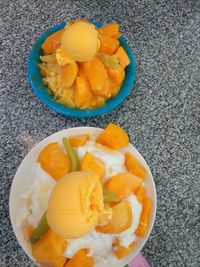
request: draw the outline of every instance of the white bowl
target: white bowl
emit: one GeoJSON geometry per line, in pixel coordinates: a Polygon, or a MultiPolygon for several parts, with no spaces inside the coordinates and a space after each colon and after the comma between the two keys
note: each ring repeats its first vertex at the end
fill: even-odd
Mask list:
{"type": "MultiPolygon", "coordinates": [[[[10,194],[9,205],[10,213],[10,217],[13,229],[17,239],[23,249],[30,258],[35,262],[35,260],[31,254],[30,246],[26,240],[24,239],[22,229],[16,226],[16,215],[20,208],[24,204],[24,200],[20,196],[23,190],[26,185],[28,186],[30,182],[26,177],[30,177],[30,171],[33,165],[36,161],[41,150],[48,144],[55,141],[61,141],[63,137],[67,137],[67,136],[84,134],[88,133],[94,138],[103,130],[99,128],[89,127],[76,127],[57,132],[58,133],[53,134],[42,141],[38,144],[29,152],[20,165],[16,173],[12,183],[10,194]]],[[[146,242],[151,232],[154,223],[156,212],[157,201],[155,185],[152,175],[148,166],[146,162],[139,152],[130,144],[121,150],[121,152],[125,152],[129,151],[138,159],[145,168],[149,176],[145,180],[145,184],[147,191],[147,195],[151,198],[153,203],[151,216],[148,230],[146,236],[143,238],[139,238],[139,240],[132,252],[128,256],[121,260],[119,260],[117,265],[109,267],[122,267],[129,263],[141,250],[146,242]]]]}

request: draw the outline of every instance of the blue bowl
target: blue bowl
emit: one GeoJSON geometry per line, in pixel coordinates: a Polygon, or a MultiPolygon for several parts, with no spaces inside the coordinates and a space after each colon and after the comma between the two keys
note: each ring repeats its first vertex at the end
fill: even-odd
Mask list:
{"type": "MultiPolygon", "coordinates": [[[[28,59],[28,78],[29,82],[32,87],[34,92],[39,99],[51,109],[61,114],[69,117],[80,118],[92,117],[100,115],[110,111],[119,105],[124,100],[131,90],[133,86],[134,82],[136,78],[136,67],[134,57],[132,53],[131,49],[127,43],[122,37],[119,39],[120,43],[128,54],[130,60],[130,64],[126,67],[125,72],[125,79],[118,94],[113,98],[109,100],[102,106],[98,108],[92,109],[87,109],[83,110],[75,108],[71,108],[56,102],[51,94],[47,90],[47,86],[43,82],[41,73],[38,64],[41,63],[40,56],[43,55],[42,47],[41,49],[42,44],[49,35],[65,27],[66,23],[65,22],[61,24],[53,27],[46,32],[42,34],[33,46],[30,52],[28,59]]],[[[95,22],[91,22],[98,27],[102,26],[102,24],[95,22]]]]}

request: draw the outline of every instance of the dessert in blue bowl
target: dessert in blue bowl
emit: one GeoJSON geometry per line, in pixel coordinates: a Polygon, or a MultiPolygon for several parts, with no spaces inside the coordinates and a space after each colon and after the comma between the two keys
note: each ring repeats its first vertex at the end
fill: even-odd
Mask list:
{"type": "Polygon", "coordinates": [[[63,115],[76,118],[93,117],[103,114],[112,110],[122,103],[132,89],[136,76],[136,67],[134,57],[130,47],[120,33],[118,24],[114,23],[103,26],[98,22],[74,21],[75,22],[63,23],[53,27],[41,35],[31,49],[28,60],[28,80],[38,98],[47,106],[51,109],[63,115]]]}

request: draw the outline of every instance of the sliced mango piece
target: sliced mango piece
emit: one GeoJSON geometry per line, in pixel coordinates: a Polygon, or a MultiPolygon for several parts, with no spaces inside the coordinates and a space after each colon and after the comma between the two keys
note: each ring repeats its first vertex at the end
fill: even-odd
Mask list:
{"type": "Polygon", "coordinates": [[[131,153],[127,152],[125,155],[125,164],[128,170],[128,171],[137,176],[143,179],[143,180],[147,177],[147,173],[145,169],[141,164],[131,153]]]}
{"type": "Polygon", "coordinates": [[[127,54],[122,46],[120,46],[117,51],[116,50],[115,56],[122,67],[123,69],[128,65],[130,64],[130,60],[127,54]]]}
{"type": "Polygon", "coordinates": [[[82,249],[78,251],[70,260],[65,263],[64,267],[93,267],[94,265],[94,259],[93,261],[92,257],[87,256],[87,252],[88,253],[86,249],[82,249]]]}
{"type": "Polygon", "coordinates": [[[62,30],[57,31],[54,33],[48,36],[45,40],[42,45],[42,48],[45,54],[50,54],[54,52],[57,48],[58,47],[61,45],[61,39],[64,32],[64,29],[60,29],[62,30]]]}
{"type": "Polygon", "coordinates": [[[57,180],[62,177],[69,172],[70,168],[70,160],[68,156],[68,155],[65,154],[63,149],[59,144],[57,141],[46,146],[41,152],[37,160],[40,164],[42,169],[43,169],[51,176],[56,180],[57,180]]]}
{"type": "Polygon", "coordinates": [[[138,236],[143,237],[145,236],[147,231],[150,217],[152,208],[152,202],[151,198],[145,197],[142,202],[142,211],[141,213],[139,225],[135,232],[138,236]]]}
{"type": "Polygon", "coordinates": [[[63,256],[59,256],[55,261],[54,259],[53,265],[50,267],[63,267],[67,259],[63,256]]]}
{"type": "Polygon", "coordinates": [[[67,64],[67,65],[61,67],[61,86],[64,88],[68,88],[72,86],[75,80],[78,73],[78,66],[76,62],[75,62],[71,64],[67,64]]]}
{"type": "Polygon", "coordinates": [[[105,25],[99,28],[98,31],[100,35],[102,35],[111,36],[111,37],[116,35],[119,34],[119,25],[116,23],[112,23],[105,25]]]}
{"type": "Polygon", "coordinates": [[[86,80],[88,80],[88,76],[87,76],[85,71],[84,68],[83,63],[78,62],[80,63],[78,63],[79,71],[78,75],[82,77],[86,80]]]}
{"type": "Polygon", "coordinates": [[[70,107],[75,107],[75,104],[73,98],[74,92],[73,88],[66,88],[62,90],[62,95],[57,98],[56,101],[62,104],[66,105],[70,107]]]}
{"type": "Polygon", "coordinates": [[[113,55],[117,50],[119,46],[119,41],[116,39],[109,36],[104,35],[100,35],[99,37],[100,41],[100,47],[99,52],[105,53],[109,55],[113,55]]]}
{"type": "Polygon", "coordinates": [[[35,259],[39,261],[46,261],[50,262],[56,260],[62,255],[64,251],[67,246],[67,242],[65,239],[58,236],[50,230],[44,234],[35,244],[32,244],[32,254],[35,259]]]}
{"type": "Polygon", "coordinates": [[[56,53],[56,57],[57,63],[61,66],[63,66],[67,64],[71,64],[75,62],[72,58],[70,58],[68,54],[67,54],[63,48],[64,47],[59,47],[58,49],[57,47],[56,53]]]}
{"type": "Polygon", "coordinates": [[[125,257],[134,249],[135,245],[137,242],[138,241],[134,241],[127,247],[121,246],[119,241],[119,239],[117,244],[116,242],[113,246],[114,249],[113,250],[114,254],[116,255],[118,259],[121,259],[125,257]]]}
{"type": "Polygon", "coordinates": [[[88,141],[90,137],[89,134],[85,134],[81,135],[73,136],[69,137],[69,141],[73,147],[77,147],[75,148],[82,146],[86,143],[87,139],[88,141]]]}
{"type": "MultiPolygon", "coordinates": [[[[109,99],[111,97],[111,93],[109,84],[109,80],[107,78],[104,90],[103,90],[100,95],[103,99],[104,97],[104,100],[109,99]]],[[[96,95],[95,98],[97,97],[96,95]]]]}
{"type": "Polygon", "coordinates": [[[81,171],[84,171],[93,172],[99,176],[101,180],[102,176],[103,178],[104,172],[104,164],[98,159],[94,157],[91,153],[87,152],[86,153],[83,158],[81,162],[81,171]]]}
{"type": "Polygon", "coordinates": [[[124,198],[128,196],[130,193],[131,192],[135,190],[142,184],[143,180],[134,175],[127,172],[128,173],[120,173],[110,178],[111,179],[107,182],[106,187],[107,188],[111,191],[116,194],[118,198],[117,200],[119,201],[124,198]]]}
{"type": "Polygon", "coordinates": [[[64,257],[64,256],[60,256],[54,260],[48,261],[36,261],[41,265],[39,266],[46,267],[63,267],[67,259],[67,258],[64,257]]]}
{"type": "Polygon", "coordinates": [[[107,80],[108,78],[107,72],[103,64],[99,59],[95,57],[89,62],[83,64],[84,68],[85,71],[89,81],[92,90],[95,95],[104,96],[104,92],[106,88],[107,84],[107,80]]]}
{"type": "Polygon", "coordinates": [[[111,96],[113,96],[117,95],[118,91],[119,93],[120,87],[120,86],[115,83],[114,83],[110,78],[108,82],[109,90],[111,92],[111,96]]]}
{"type": "Polygon", "coordinates": [[[92,100],[93,100],[93,94],[92,94],[88,80],[81,76],[77,76],[76,81],[73,98],[76,105],[76,107],[83,109],[84,108],[89,108],[92,100]]]}
{"type": "Polygon", "coordinates": [[[127,134],[122,128],[115,124],[111,123],[109,123],[107,127],[103,130],[97,138],[97,142],[107,146],[114,149],[119,149],[128,145],[129,143],[129,139],[127,134]]]}
{"type": "Polygon", "coordinates": [[[122,36],[122,32],[121,34],[120,32],[112,36],[113,38],[118,39],[122,36]]]}
{"type": "Polygon", "coordinates": [[[94,97],[94,98],[91,103],[91,107],[94,108],[102,106],[105,104],[105,98],[101,97],[94,97]]]}
{"type": "Polygon", "coordinates": [[[105,205],[104,209],[99,215],[97,219],[97,225],[99,226],[103,226],[107,224],[109,224],[107,223],[111,220],[112,216],[112,209],[108,206],[107,208],[105,205]]]}
{"type": "Polygon", "coordinates": [[[98,226],[97,225],[96,230],[100,232],[105,233],[115,234],[120,233],[126,230],[131,226],[132,220],[132,211],[129,202],[125,201],[123,202],[121,202],[113,206],[112,209],[113,215],[112,213],[112,218],[107,225],[103,226],[98,226]]]}
{"type": "Polygon", "coordinates": [[[125,77],[125,72],[123,68],[122,69],[121,64],[118,68],[112,69],[114,68],[109,68],[107,69],[109,77],[110,77],[112,81],[116,83],[117,85],[121,86],[122,83],[125,77]]]}
{"type": "Polygon", "coordinates": [[[138,202],[142,203],[143,200],[146,194],[146,190],[144,186],[140,186],[136,191],[134,191],[135,196],[136,195],[138,202]]]}

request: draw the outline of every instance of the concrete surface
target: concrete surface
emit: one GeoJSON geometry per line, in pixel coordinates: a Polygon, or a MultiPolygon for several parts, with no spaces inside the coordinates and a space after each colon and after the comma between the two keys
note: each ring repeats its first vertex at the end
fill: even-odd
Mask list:
{"type": "Polygon", "coordinates": [[[199,126],[200,116],[200,1],[162,1],[145,0],[137,1],[71,1],[30,1],[26,0],[16,1],[4,1],[0,0],[0,9],[1,42],[0,49],[0,128],[1,132],[0,147],[0,221],[0,267],[34,266],[20,247],[13,233],[9,219],[8,203],[10,186],[15,173],[21,161],[30,149],[37,143],[52,133],[69,127],[90,125],[99,127],[103,127],[111,121],[119,124],[128,131],[131,142],[135,145],[145,158],[151,169],[156,182],[158,197],[158,209],[155,225],[151,235],[142,252],[152,266],[185,267],[191,266],[196,267],[200,266],[199,242],[200,230],[200,179],[200,130],[199,126]],[[30,49],[41,33],[52,26],[74,18],[84,18],[107,23],[111,21],[119,22],[122,32],[134,52],[137,64],[137,83],[123,104],[112,112],[97,118],[73,120],[59,115],[47,108],[37,99],[27,81],[27,57],[30,49]]]}

